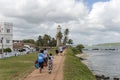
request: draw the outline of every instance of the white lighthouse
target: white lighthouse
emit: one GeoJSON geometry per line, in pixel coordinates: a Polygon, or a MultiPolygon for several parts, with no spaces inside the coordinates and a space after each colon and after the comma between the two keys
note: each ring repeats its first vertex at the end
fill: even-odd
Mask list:
{"type": "Polygon", "coordinates": [[[7,48],[11,48],[11,51],[13,49],[12,44],[13,30],[13,23],[5,22],[0,22],[0,49],[5,48],[3,49],[7,48]]]}
{"type": "Polygon", "coordinates": [[[57,33],[56,37],[57,41],[57,46],[60,46],[61,44],[61,40],[58,36],[58,32],[59,34],[61,32],[61,28],[59,24],[57,28],[57,33]]]}

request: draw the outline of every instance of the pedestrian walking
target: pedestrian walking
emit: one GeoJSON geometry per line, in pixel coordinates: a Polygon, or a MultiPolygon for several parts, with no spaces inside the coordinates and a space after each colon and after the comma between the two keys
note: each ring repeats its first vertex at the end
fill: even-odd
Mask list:
{"type": "Polygon", "coordinates": [[[48,72],[51,73],[53,68],[53,58],[52,53],[50,53],[48,63],[48,72]]]}
{"type": "Polygon", "coordinates": [[[43,53],[45,57],[44,62],[44,66],[47,66],[48,62],[48,52],[46,48],[45,48],[43,53]]]}
{"type": "Polygon", "coordinates": [[[44,61],[45,56],[43,54],[43,50],[39,50],[41,51],[38,53],[38,60],[37,58],[39,65],[39,69],[40,73],[41,73],[44,66],[43,67],[44,61]]]}

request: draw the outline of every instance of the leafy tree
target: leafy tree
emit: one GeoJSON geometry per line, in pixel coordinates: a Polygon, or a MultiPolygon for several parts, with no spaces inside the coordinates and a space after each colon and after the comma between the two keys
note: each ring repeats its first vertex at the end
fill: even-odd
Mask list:
{"type": "Polygon", "coordinates": [[[53,39],[50,35],[44,34],[44,36],[39,36],[37,41],[36,42],[37,47],[44,46],[56,46],[56,41],[54,37],[53,39]]]}
{"type": "Polygon", "coordinates": [[[44,42],[43,44],[43,41],[41,34],[38,38],[37,42],[36,43],[37,46],[43,46],[44,42]]]}
{"type": "Polygon", "coordinates": [[[63,43],[65,46],[68,41],[68,37],[66,35],[63,40],[63,43]]]}
{"type": "Polygon", "coordinates": [[[68,44],[73,44],[73,40],[71,39],[69,39],[68,42],[68,44]]]}
{"type": "Polygon", "coordinates": [[[56,46],[56,42],[58,42],[54,39],[56,38],[52,38],[52,39],[49,44],[49,46],[52,46],[50,47],[55,46],[56,46]]]}
{"type": "Polygon", "coordinates": [[[64,34],[66,37],[69,33],[69,29],[67,29],[69,28],[65,29],[64,34]]]}
{"type": "Polygon", "coordinates": [[[81,44],[80,44],[76,46],[76,49],[80,51],[82,54],[82,49],[85,47],[81,44]]]}
{"type": "Polygon", "coordinates": [[[45,34],[43,37],[43,40],[44,46],[49,46],[49,41],[50,43],[51,37],[49,35],[45,34]]]}
{"type": "Polygon", "coordinates": [[[25,39],[21,41],[24,43],[30,43],[35,44],[35,41],[32,39],[25,39]]]}

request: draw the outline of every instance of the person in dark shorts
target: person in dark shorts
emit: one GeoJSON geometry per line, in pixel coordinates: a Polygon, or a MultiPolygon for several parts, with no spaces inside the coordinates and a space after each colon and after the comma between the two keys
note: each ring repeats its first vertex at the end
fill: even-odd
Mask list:
{"type": "Polygon", "coordinates": [[[40,50],[40,53],[38,53],[38,58],[39,68],[41,70],[39,70],[41,74],[43,67],[44,62],[44,58],[45,58],[43,54],[43,50],[40,50]]]}
{"type": "Polygon", "coordinates": [[[59,52],[58,50],[55,50],[56,54],[57,56],[59,52]]]}

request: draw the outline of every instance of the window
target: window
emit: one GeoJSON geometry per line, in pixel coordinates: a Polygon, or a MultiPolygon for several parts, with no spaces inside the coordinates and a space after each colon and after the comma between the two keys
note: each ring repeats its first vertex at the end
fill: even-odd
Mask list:
{"type": "Polygon", "coordinates": [[[6,43],[10,43],[10,40],[6,40],[6,43]]]}
{"type": "Polygon", "coordinates": [[[7,33],[10,33],[10,29],[7,29],[7,33]]]}

